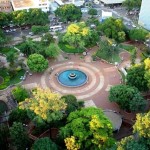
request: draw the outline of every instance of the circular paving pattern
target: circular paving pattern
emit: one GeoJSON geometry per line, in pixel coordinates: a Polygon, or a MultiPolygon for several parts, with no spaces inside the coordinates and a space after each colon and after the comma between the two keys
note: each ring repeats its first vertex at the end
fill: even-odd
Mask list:
{"type": "Polygon", "coordinates": [[[104,84],[104,77],[100,70],[93,66],[93,65],[87,63],[79,62],[81,63],[73,62],[65,62],[67,63],[63,63],[55,65],[48,69],[44,74],[41,79],[41,84],[43,88],[47,88],[48,87],[55,91],[56,91],[62,94],[70,94],[77,95],[75,96],[79,99],[82,99],[90,97],[94,95],[101,90],[104,84]],[[57,75],[63,71],[67,70],[69,69],[74,69],[83,71],[88,77],[88,81],[83,86],[79,87],[75,87],[71,88],[62,86],[57,80],[57,75]],[[52,70],[50,69],[53,68],[52,70]]]}

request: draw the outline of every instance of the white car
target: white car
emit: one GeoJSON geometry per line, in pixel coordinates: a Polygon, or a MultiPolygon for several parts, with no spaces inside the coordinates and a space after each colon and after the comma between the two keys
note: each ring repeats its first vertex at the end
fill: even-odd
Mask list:
{"type": "Polygon", "coordinates": [[[132,27],[135,28],[137,27],[133,24],[132,27]]]}
{"type": "Polygon", "coordinates": [[[29,35],[32,36],[35,34],[33,32],[29,32],[29,35]]]}

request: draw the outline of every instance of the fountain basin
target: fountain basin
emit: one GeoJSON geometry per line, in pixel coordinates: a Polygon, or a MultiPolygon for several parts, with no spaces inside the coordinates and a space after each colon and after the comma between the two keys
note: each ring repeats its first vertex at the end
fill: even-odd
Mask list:
{"type": "Polygon", "coordinates": [[[66,70],[61,72],[61,73],[58,74],[57,79],[60,84],[67,87],[79,87],[83,85],[87,82],[88,78],[88,77],[83,71],[72,69],[68,70],[66,70]]]}

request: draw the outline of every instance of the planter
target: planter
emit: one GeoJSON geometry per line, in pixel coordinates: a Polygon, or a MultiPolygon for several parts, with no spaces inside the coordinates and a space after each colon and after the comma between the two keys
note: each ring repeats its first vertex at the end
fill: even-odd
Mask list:
{"type": "Polygon", "coordinates": [[[56,139],[59,132],[58,128],[51,128],[51,137],[52,139],[56,139]]]}
{"type": "Polygon", "coordinates": [[[120,113],[123,117],[123,118],[131,120],[134,120],[136,117],[136,113],[131,112],[124,110],[122,110],[121,108],[120,113]]]}

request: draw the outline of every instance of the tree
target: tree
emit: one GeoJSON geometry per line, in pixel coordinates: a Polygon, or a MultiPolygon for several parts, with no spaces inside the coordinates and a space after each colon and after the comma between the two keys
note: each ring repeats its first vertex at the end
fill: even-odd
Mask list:
{"type": "Polygon", "coordinates": [[[27,10],[17,10],[19,11],[14,11],[10,14],[12,14],[12,19],[14,24],[21,26],[21,25],[28,24],[29,18],[28,19],[28,14],[27,10]]]}
{"type": "Polygon", "coordinates": [[[143,29],[133,29],[129,31],[129,35],[130,39],[136,41],[136,40],[142,42],[143,41],[144,42],[146,40],[147,36],[149,33],[149,32],[143,29]]]}
{"type": "Polygon", "coordinates": [[[142,0],[126,0],[122,2],[124,3],[123,4],[126,8],[127,6],[128,11],[132,10],[134,8],[140,8],[141,6],[141,4],[142,0]]]}
{"type": "Polygon", "coordinates": [[[56,43],[51,43],[47,49],[45,51],[46,56],[53,58],[55,58],[59,55],[60,51],[60,47],[59,49],[58,45],[54,44],[56,43]]]}
{"type": "Polygon", "coordinates": [[[11,125],[14,123],[12,122],[17,122],[26,123],[29,119],[28,114],[27,116],[27,111],[26,110],[22,110],[22,109],[17,108],[13,110],[12,110],[10,114],[9,115],[9,124],[11,125]]]}
{"type": "Polygon", "coordinates": [[[0,27],[7,26],[9,24],[8,15],[4,12],[0,12],[0,17],[1,15],[0,20],[0,27]]]}
{"type": "Polygon", "coordinates": [[[28,57],[27,64],[31,71],[36,72],[42,72],[46,69],[48,68],[48,62],[42,55],[38,54],[34,53],[36,54],[32,54],[28,57]]]}
{"type": "Polygon", "coordinates": [[[89,8],[88,14],[92,16],[95,15],[97,15],[97,10],[92,8],[90,10],[89,8]]]}
{"type": "Polygon", "coordinates": [[[143,111],[145,110],[147,102],[146,101],[141,95],[137,88],[126,85],[118,85],[114,86],[110,89],[109,94],[109,98],[110,102],[115,102],[119,105],[121,109],[128,111],[136,112],[143,111]]]}
{"type": "Polygon", "coordinates": [[[33,94],[32,98],[29,98],[27,99],[23,102],[19,103],[19,107],[20,109],[24,109],[28,111],[29,117],[35,121],[40,123],[44,122],[49,123],[54,122],[63,118],[63,112],[66,108],[66,104],[63,99],[61,99],[60,95],[57,94],[52,92],[48,89],[45,89],[45,90],[38,87],[32,94],[33,94]]]}
{"type": "Polygon", "coordinates": [[[99,47],[100,47],[97,52],[96,55],[100,58],[107,60],[111,61],[109,62],[113,61],[113,55],[117,53],[118,53],[118,49],[116,45],[113,41],[108,39],[109,40],[101,41],[100,40],[99,47]]]}
{"type": "Polygon", "coordinates": [[[150,116],[150,110],[148,113],[144,113],[143,115],[143,113],[139,114],[137,114],[136,118],[136,122],[133,127],[134,131],[134,133],[138,133],[139,137],[143,137],[149,139],[150,139],[150,118],[149,120],[150,116]]]}
{"type": "Polygon", "coordinates": [[[7,39],[3,31],[0,29],[0,44],[1,46],[7,42],[7,39]]]}
{"type": "Polygon", "coordinates": [[[71,22],[75,21],[79,21],[82,16],[82,14],[80,8],[77,7],[73,4],[65,4],[67,5],[63,5],[56,9],[58,10],[55,11],[55,15],[57,16],[64,22],[73,21],[71,22]]]}
{"type": "Polygon", "coordinates": [[[47,33],[43,36],[42,36],[41,40],[42,44],[47,46],[48,45],[52,42],[54,42],[54,38],[53,37],[50,33],[47,33]]]}
{"type": "Polygon", "coordinates": [[[131,67],[127,72],[127,77],[126,75],[127,83],[128,85],[133,86],[137,88],[138,88],[138,90],[142,91],[146,91],[148,90],[147,81],[145,78],[145,70],[144,65],[135,65],[131,67]]]}
{"type": "Polygon", "coordinates": [[[12,93],[14,97],[17,101],[18,102],[24,101],[26,98],[29,98],[29,92],[24,88],[20,86],[15,87],[12,91],[12,93]]]}
{"type": "Polygon", "coordinates": [[[81,109],[84,105],[84,102],[82,101],[77,101],[77,98],[73,95],[65,95],[60,98],[64,99],[66,104],[67,104],[66,113],[69,114],[74,111],[81,109]]]}
{"type": "Polygon", "coordinates": [[[73,24],[72,24],[68,26],[67,31],[63,37],[63,41],[68,43],[73,46],[77,48],[77,47],[80,48],[84,48],[85,44],[85,39],[87,39],[90,35],[90,31],[88,27],[86,27],[85,23],[81,22],[83,23],[73,24]]]}
{"type": "Polygon", "coordinates": [[[48,137],[44,137],[46,138],[41,138],[35,141],[32,147],[32,150],[57,150],[58,149],[56,144],[51,141],[48,137]]]}
{"type": "Polygon", "coordinates": [[[101,109],[92,107],[88,107],[90,108],[84,108],[80,110],[70,113],[70,114],[67,119],[67,124],[63,127],[61,129],[60,134],[65,140],[65,144],[68,150],[81,149],[90,149],[88,150],[99,149],[104,150],[110,147],[114,144],[114,141],[112,137],[112,126],[108,119],[104,116],[104,114],[101,109]]]}
{"type": "Polygon", "coordinates": [[[33,25],[31,29],[31,30],[34,34],[38,34],[45,33],[49,31],[49,26],[48,25],[44,26],[37,26],[33,25]]]}
{"type": "Polygon", "coordinates": [[[28,17],[29,19],[28,23],[32,25],[47,25],[45,24],[49,23],[48,13],[47,13],[43,11],[39,8],[40,9],[37,8],[33,8],[35,9],[29,9],[29,13],[28,11],[29,15],[28,17]]]}
{"type": "Polygon", "coordinates": [[[22,123],[18,122],[19,123],[15,122],[14,122],[12,126],[11,128],[10,126],[10,137],[14,146],[15,146],[17,150],[25,150],[29,145],[29,139],[26,132],[25,133],[25,129],[23,127],[22,123]]]}
{"type": "Polygon", "coordinates": [[[0,124],[0,148],[3,150],[8,150],[9,149],[8,144],[9,146],[8,142],[9,134],[9,130],[7,126],[3,124],[0,124]]]}
{"type": "Polygon", "coordinates": [[[111,17],[111,18],[106,19],[103,23],[99,24],[97,28],[98,32],[102,32],[109,38],[115,39],[115,40],[119,42],[123,42],[124,39],[125,41],[126,35],[124,31],[124,25],[122,20],[120,19],[116,19],[111,17]]]}

